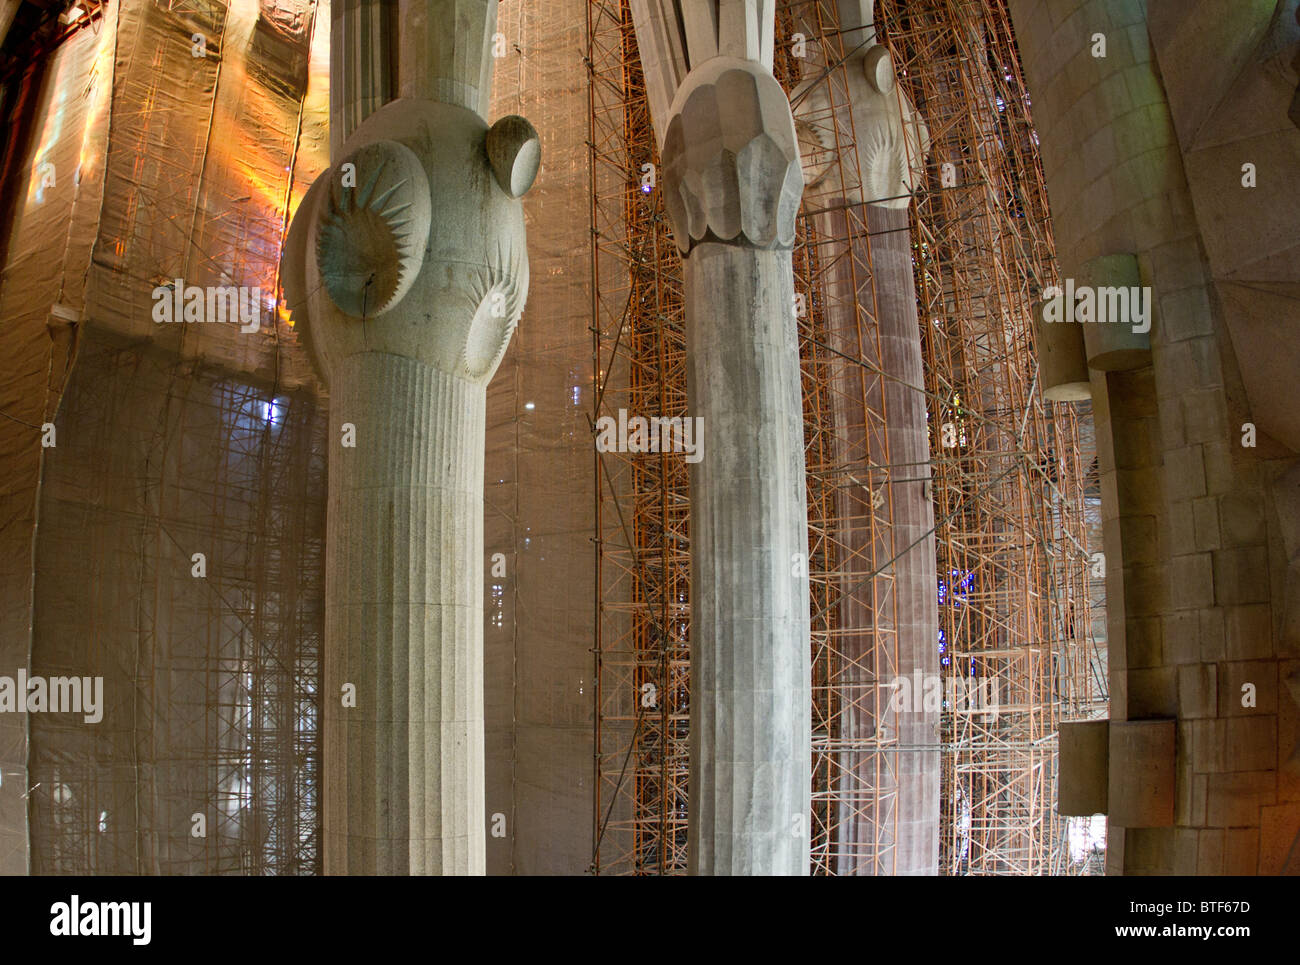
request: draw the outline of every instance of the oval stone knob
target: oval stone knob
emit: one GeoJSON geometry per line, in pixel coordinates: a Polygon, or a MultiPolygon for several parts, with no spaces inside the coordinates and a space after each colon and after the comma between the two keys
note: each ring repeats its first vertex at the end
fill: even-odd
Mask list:
{"type": "Polygon", "coordinates": [[[508,115],[497,120],[491,127],[486,136],[486,151],[497,182],[510,198],[520,198],[527,192],[534,182],[540,167],[540,139],[532,124],[520,115],[508,115]]]}
{"type": "Polygon", "coordinates": [[[896,79],[891,55],[885,46],[877,44],[868,49],[863,59],[863,70],[868,81],[875,90],[882,94],[889,94],[894,88],[896,79]]]}

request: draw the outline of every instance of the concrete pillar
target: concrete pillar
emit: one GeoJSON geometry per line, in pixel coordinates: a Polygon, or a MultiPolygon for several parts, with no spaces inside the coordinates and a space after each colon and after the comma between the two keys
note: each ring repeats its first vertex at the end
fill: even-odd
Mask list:
{"type": "MultiPolygon", "coordinates": [[[[529,281],[520,196],[531,184],[539,165],[537,134],[523,118],[505,117],[492,126],[467,105],[404,97],[369,113],[342,145],[333,165],[310,189],[289,230],[282,271],[286,300],[331,394],[326,630],[323,705],[325,871],[352,874],[482,874],[484,870],[482,606],[484,394],[522,312],[529,281]]],[[[427,21],[457,8],[450,51],[490,44],[496,5],[428,2],[423,12],[427,21]]],[[[461,77],[461,91],[483,84],[479,60],[459,57],[430,65],[430,76],[461,77]]]]}
{"type": "Polygon", "coordinates": [[[847,109],[833,109],[819,68],[793,95],[801,140],[806,146],[806,205],[825,244],[823,259],[836,266],[828,278],[825,339],[838,354],[828,361],[838,388],[833,392],[835,456],[841,465],[888,464],[880,475],[860,474],[873,492],[846,483],[837,501],[837,540],[854,556],[890,563],[873,583],[862,585],[858,571],[848,575],[839,615],[844,662],[842,737],[860,743],[877,740],[876,751],[846,750],[840,763],[840,792],[845,802],[838,817],[837,874],[867,874],[874,866],[864,858],[875,853],[894,874],[937,874],[939,801],[938,712],[889,712],[890,680],[938,673],[938,619],[927,415],[908,211],[912,194],[922,181],[929,134],[911,104],[899,96],[887,49],[872,42],[871,3],[841,0],[839,25],[844,39],[847,109]],[[883,802],[879,813],[859,803],[868,789],[883,802]],[[877,639],[883,639],[894,658],[878,661],[877,639]],[[883,413],[883,424],[868,425],[867,409],[883,413]]]}
{"type": "Polygon", "coordinates": [[[806,565],[808,550],[799,361],[793,303],[792,243],[802,181],[789,104],[771,72],[774,4],[733,0],[685,5],[679,21],[674,4],[643,0],[632,6],[661,152],[665,201],[684,263],[691,415],[704,419],[704,458],[692,467],[692,708],[689,838],[691,871],[698,874],[797,875],[808,874],[811,765],[810,615],[806,565]]]}

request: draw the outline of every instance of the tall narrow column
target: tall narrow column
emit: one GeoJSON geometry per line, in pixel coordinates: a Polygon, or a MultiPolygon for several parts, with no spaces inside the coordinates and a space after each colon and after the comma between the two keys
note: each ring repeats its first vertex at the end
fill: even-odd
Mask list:
{"type": "Polygon", "coordinates": [[[704,456],[692,469],[692,630],[690,870],[698,874],[799,875],[809,873],[811,730],[808,552],[799,361],[793,304],[792,242],[802,183],[790,106],[771,72],[773,4],[725,0],[684,5],[680,21],[671,2],[632,4],[661,151],[665,200],[679,248],[683,252],[691,414],[704,420],[704,456]]]}
{"type": "MultiPolygon", "coordinates": [[[[401,27],[413,45],[436,25],[443,39],[429,50],[440,59],[426,67],[456,94],[450,103],[415,96],[392,101],[360,120],[294,216],[282,268],[285,297],[331,392],[325,667],[323,694],[325,872],[337,874],[482,874],[485,861],[483,782],[482,556],[485,387],[502,357],[522,311],[529,281],[521,202],[539,167],[538,136],[525,119],[511,115],[490,127],[476,109],[495,21],[496,3],[428,0],[401,27]]],[[[349,101],[332,107],[331,123],[347,123],[349,101]]],[[[385,37],[377,47],[403,50],[402,37],[385,37]]],[[[345,32],[343,50],[355,48],[345,32]]]]}
{"type": "Polygon", "coordinates": [[[901,711],[895,707],[893,683],[935,678],[939,671],[936,569],[926,404],[908,214],[911,196],[923,179],[929,132],[908,100],[897,88],[888,50],[874,41],[873,4],[867,0],[838,0],[846,104],[833,104],[820,60],[838,61],[841,53],[828,51],[808,64],[812,78],[793,94],[800,136],[808,145],[806,206],[820,235],[828,240],[827,344],[837,353],[829,362],[834,380],[835,454],[840,465],[880,466],[880,475],[868,477],[870,492],[846,485],[837,497],[837,538],[852,556],[873,560],[882,572],[865,584],[857,572],[848,576],[840,609],[843,707],[841,735],[849,746],[841,760],[836,873],[863,874],[879,869],[902,875],[937,874],[939,801],[938,710],[909,699],[901,711]],[[861,803],[869,791],[878,803],[875,809],[861,803]],[[883,420],[868,420],[868,410],[883,413],[883,420]]]}

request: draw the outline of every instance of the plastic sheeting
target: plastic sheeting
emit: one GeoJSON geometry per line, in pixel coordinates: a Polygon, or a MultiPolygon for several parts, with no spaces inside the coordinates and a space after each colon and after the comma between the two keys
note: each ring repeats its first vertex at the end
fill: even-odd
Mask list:
{"type": "Polygon", "coordinates": [[[32,673],[41,677],[102,678],[102,720],[87,723],[85,712],[31,715],[31,866],[38,873],[305,873],[318,866],[318,680],[323,630],[325,469],[323,412],[306,388],[288,393],[94,329],[84,343],[58,419],[59,444],[45,460],[37,541],[32,673]]]}
{"type": "Polygon", "coordinates": [[[307,0],[235,0],[227,6],[124,0],[112,3],[98,28],[77,33],[53,54],[41,94],[25,192],[15,217],[0,300],[6,351],[0,375],[0,406],[7,414],[0,436],[9,487],[0,506],[5,565],[0,674],[104,676],[103,719],[94,725],[68,714],[0,715],[0,871],[24,871],[30,816],[31,869],[40,872],[304,872],[315,868],[316,654],[320,646],[324,480],[320,394],[295,332],[276,312],[278,256],[289,212],[326,162],[328,35],[328,13],[307,0]],[[159,325],[152,316],[155,289],[180,279],[187,286],[241,286],[258,307],[258,331],[227,322],[159,325]],[[53,417],[58,446],[47,449],[31,584],[40,422],[53,417]],[[56,418],[66,344],[77,353],[56,418]],[[204,553],[206,576],[193,575],[193,553],[204,553]],[[54,318],[73,321],[45,332],[55,302],[54,318]]]}
{"type": "Polygon", "coordinates": [[[506,53],[496,61],[492,118],[515,112],[531,119],[542,139],[542,168],[534,188],[524,197],[531,282],[526,310],[502,364],[489,387],[485,474],[485,681],[487,812],[505,816],[505,837],[487,837],[488,873],[583,873],[591,859],[593,548],[593,445],[587,417],[592,410],[589,193],[586,74],[583,63],[586,9],[583,0],[507,0],[500,5],[498,31],[504,36],[506,53]],[[493,576],[493,556],[503,553],[504,576],[493,576]]]}
{"type": "MultiPolygon", "coordinates": [[[[107,129],[107,112],[117,11],[110,7],[97,34],[87,30],[74,35],[51,56],[35,98],[33,135],[21,182],[12,186],[18,191],[0,290],[0,322],[4,348],[0,358],[0,461],[5,473],[0,497],[0,675],[11,677],[30,669],[33,536],[42,448],[42,427],[54,414],[68,350],[67,330],[47,329],[53,305],[66,305],[68,313],[79,316],[102,187],[102,145],[107,129]]],[[[15,713],[0,714],[0,873],[19,874],[28,871],[27,715],[15,713]]]]}

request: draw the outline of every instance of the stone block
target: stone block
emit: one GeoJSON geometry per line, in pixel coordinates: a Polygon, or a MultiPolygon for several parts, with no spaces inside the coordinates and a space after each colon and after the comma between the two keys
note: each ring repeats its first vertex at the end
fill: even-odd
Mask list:
{"type": "Polygon", "coordinates": [[[1267,537],[1263,518],[1261,494],[1255,491],[1237,491],[1218,496],[1218,513],[1220,530],[1224,547],[1262,545],[1267,537]]]}
{"type": "MultiPolygon", "coordinates": [[[[1189,443],[1186,432],[1185,420],[1182,406],[1178,403],[1177,396],[1163,395],[1161,399],[1158,418],[1160,429],[1160,441],[1163,449],[1168,450],[1186,447],[1189,443]]],[[[1162,357],[1170,352],[1169,346],[1158,350],[1158,354],[1162,357]]]]}
{"type": "Polygon", "coordinates": [[[1119,520],[1119,529],[1122,536],[1123,558],[1128,565],[1133,566],[1156,563],[1161,559],[1158,523],[1156,516],[1144,515],[1128,515],[1119,520]]]}
{"type": "Polygon", "coordinates": [[[1196,874],[1200,875],[1215,876],[1223,874],[1224,847],[1224,831],[1220,829],[1197,830],[1198,840],[1197,869],[1196,874]]]}
{"type": "Polygon", "coordinates": [[[1258,869],[1245,874],[1300,876],[1300,804],[1289,803],[1263,807],[1260,812],[1259,851],[1258,869]]]}
{"type": "Polygon", "coordinates": [[[1150,420],[1142,416],[1128,416],[1112,419],[1111,429],[1113,434],[1113,441],[1115,464],[1118,469],[1142,469],[1154,464],[1153,448],[1149,432],[1150,420]]]}
{"type": "Polygon", "coordinates": [[[1286,557],[1290,559],[1300,555],[1300,460],[1297,460],[1277,477],[1272,484],[1273,505],[1279,521],[1278,533],[1282,540],[1286,557]]]}
{"type": "Polygon", "coordinates": [[[1210,553],[1196,553],[1172,558],[1169,567],[1169,599],[1171,607],[1175,609],[1202,608],[1214,602],[1213,560],[1210,553]]]}
{"type": "Polygon", "coordinates": [[[1168,875],[1174,864],[1175,829],[1170,827],[1126,827],[1125,832],[1124,875],[1168,875]]]}
{"type": "Polygon", "coordinates": [[[1122,516],[1143,516],[1160,515],[1165,511],[1168,501],[1162,488],[1160,474],[1157,468],[1153,466],[1136,469],[1118,469],[1117,474],[1118,506],[1122,516]]]}
{"type": "Polygon", "coordinates": [[[1178,715],[1180,719],[1211,718],[1216,716],[1218,706],[1217,683],[1217,666],[1212,664],[1192,664],[1178,667],[1178,715]]]}
{"type": "Polygon", "coordinates": [[[1234,717],[1222,722],[1225,726],[1227,767],[1228,771],[1267,771],[1277,768],[1277,721],[1274,715],[1261,715],[1252,717],[1234,717]]]}
{"type": "Polygon", "coordinates": [[[1123,571],[1123,587],[1126,613],[1134,617],[1148,617],[1155,618],[1166,610],[1166,567],[1158,565],[1130,565],[1126,564],[1123,571]]]}
{"type": "MultiPolygon", "coordinates": [[[[1233,455],[1241,452],[1239,426],[1229,427],[1228,438],[1221,442],[1203,444],[1203,453],[1206,487],[1207,493],[1220,494],[1231,492],[1250,483],[1250,472],[1238,468],[1233,455]]],[[[1249,461],[1245,466],[1248,471],[1249,461]]]]}
{"type": "MultiPolygon", "coordinates": [[[[1148,332],[1155,311],[1149,288],[1144,287],[1137,258],[1131,253],[1103,255],[1085,262],[1076,273],[1076,290],[1084,299],[1075,298],[1075,317],[1081,323],[1089,366],[1100,371],[1116,371],[1140,368],[1151,364],[1151,345],[1148,332]]],[[[1067,297],[1071,289],[1067,281],[1067,297]]]]}
{"type": "MultiPolygon", "coordinates": [[[[1199,826],[1204,823],[1205,809],[1205,798],[1207,779],[1205,775],[1197,774],[1189,767],[1183,767],[1180,759],[1176,789],[1177,795],[1175,814],[1175,823],[1180,826],[1199,826]]],[[[1179,747],[1181,756],[1184,743],[1182,736],[1184,724],[1179,726],[1179,747]]]]}
{"type": "MultiPolygon", "coordinates": [[[[1226,630],[1226,653],[1229,660],[1251,660],[1273,656],[1271,609],[1266,603],[1224,607],[1226,630]]],[[[1265,577],[1263,592],[1267,592],[1268,583],[1265,577]]]]}
{"type": "Polygon", "coordinates": [[[1264,604],[1270,599],[1270,576],[1266,547],[1261,545],[1228,548],[1214,553],[1214,601],[1221,605],[1264,604]]]}
{"type": "Polygon", "coordinates": [[[1190,721],[1187,729],[1192,738],[1179,748],[1182,753],[1190,758],[1193,770],[1199,773],[1220,773],[1228,770],[1227,729],[1227,722],[1211,718],[1190,721]]]}
{"type": "Polygon", "coordinates": [[[1110,876],[1123,876],[1126,872],[1125,868],[1126,834],[1125,829],[1108,820],[1107,827],[1107,845],[1105,861],[1105,875],[1110,876]]]}
{"type": "MultiPolygon", "coordinates": [[[[1187,288],[1204,286],[1206,282],[1206,268],[1197,243],[1193,238],[1174,241],[1157,248],[1148,255],[1151,284],[1161,293],[1162,309],[1164,299],[1169,295],[1187,288]]],[[[1192,311],[1166,318],[1162,315],[1157,321],[1162,327],[1163,341],[1171,342],[1193,337],[1213,335],[1214,329],[1212,316],[1192,311]]]]}
{"type": "Polygon", "coordinates": [[[1112,721],[1109,730],[1109,753],[1110,763],[1108,797],[1111,818],[1125,828],[1161,828],[1173,825],[1175,794],[1175,724],[1173,720],[1141,720],[1137,721],[1112,721]]]}
{"type": "Polygon", "coordinates": [[[1166,451],[1164,458],[1165,480],[1166,490],[1171,501],[1184,500],[1206,495],[1206,481],[1203,451],[1201,445],[1190,445],[1182,448],[1166,451]]]}
{"type": "Polygon", "coordinates": [[[1130,669],[1128,676],[1129,692],[1128,705],[1128,715],[1135,718],[1162,717],[1173,717],[1177,715],[1178,705],[1176,668],[1171,665],[1145,669],[1130,669]]]}
{"type": "Polygon", "coordinates": [[[1199,625],[1198,613],[1194,610],[1172,611],[1165,615],[1163,622],[1162,657],[1165,662],[1177,665],[1190,664],[1199,664],[1201,660],[1201,645],[1198,631],[1199,625]]]}
{"type": "Polygon", "coordinates": [[[1157,667],[1164,663],[1162,645],[1162,633],[1161,622],[1158,618],[1148,617],[1137,617],[1126,620],[1124,637],[1125,647],[1123,666],[1130,670],[1157,667]]]}
{"type": "Polygon", "coordinates": [[[1192,553],[1197,551],[1195,535],[1195,520],[1192,503],[1186,500],[1168,505],[1166,519],[1168,530],[1168,540],[1169,550],[1172,555],[1183,555],[1192,553]]]}
{"type": "MultiPolygon", "coordinates": [[[[1044,309],[1050,302],[1044,301],[1036,305],[1034,314],[1037,333],[1036,347],[1038,352],[1040,381],[1044,398],[1050,401],[1079,401],[1091,398],[1091,385],[1084,347],[1082,331],[1079,325],[1071,321],[1048,322],[1044,318],[1044,309]]],[[[1059,312],[1062,295],[1050,300],[1059,312]]]]}
{"type": "Polygon", "coordinates": [[[1258,660],[1254,661],[1228,661],[1217,665],[1219,683],[1217,715],[1223,718],[1268,715],[1277,713],[1277,666],[1273,661],[1258,660]],[[1252,701],[1254,706],[1243,706],[1243,699],[1252,701]],[[1251,690],[1245,690],[1246,685],[1250,685],[1251,690]]]}
{"type": "Polygon", "coordinates": [[[1060,777],[1058,797],[1059,814],[1083,816],[1107,812],[1109,745],[1109,720],[1061,722],[1058,737],[1060,777]]]}
{"type": "Polygon", "coordinates": [[[1224,874],[1228,876],[1251,876],[1258,874],[1260,834],[1258,829],[1252,828],[1226,830],[1224,837],[1224,874]]]}
{"type": "Polygon", "coordinates": [[[1197,873],[1199,845],[1199,830],[1192,828],[1176,828],[1174,832],[1174,845],[1173,864],[1166,872],[1180,876],[1191,876],[1197,873]]]}
{"type": "Polygon", "coordinates": [[[1218,503],[1215,497],[1200,497],[1192,501],[1195,544],[1198,550],[1213,550],[1220,548],[1220,525],[1218,503]]]}
{"type": "MultiPolygon", "coordinates": [[[[1213,335],[1211,308],[1207,290],[1203,284],[1195,283],[1187,287],[1164,290],[1160,298],[1161,320],[1171,348],[1178,340],[1213,335]]],[[[1200,387],[1196,382],[1191,381],[1192,375],[1190,371],[1184,374],[1190,379],[1184,388],[1200,387]]]]}
{"type": "MultiPolygon", "coordinates": [[[[1196,389],[1189,387],[1181,399],[1186,434],[1189,443],[1203,443],[1221,440],[1226,436],[1227,428],[1225,398],[1219,388],[1196,389]]],[[[1211,340],[1197,340],[1183,344],[1197,346],[1206,344],[1211,340]]]]}
{"type": "Polygon", "coordinates": [[[1258,827],[1260,820],[1260,808],[1275,804],[1276,777],[1272,772],[1230,772],[1208,775],[1206,824],[1213,827],[1258,827]]]}
{"type": "Polygon", "coordinates": [[[1201,645],[1201,660],[1208,662],[1223,660],[1227,655],[1225,617],[1222,608],[1205,608],[1198,611],[1199,629],[1201,645]]]}

